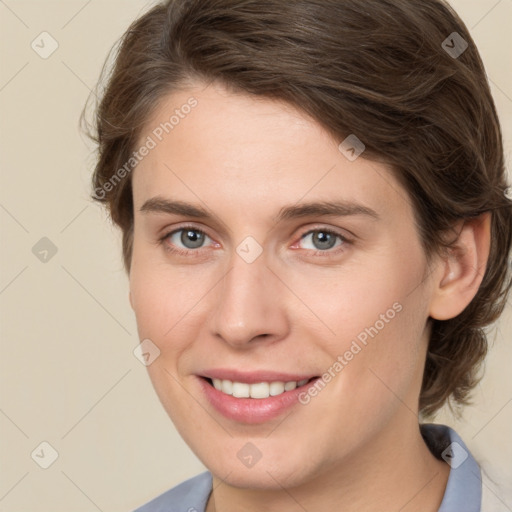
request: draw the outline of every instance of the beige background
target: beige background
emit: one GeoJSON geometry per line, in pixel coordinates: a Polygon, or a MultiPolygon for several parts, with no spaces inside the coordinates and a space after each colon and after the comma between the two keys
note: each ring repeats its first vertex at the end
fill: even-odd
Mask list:
{"type": "MultiPolygon", "coordinates": [[[[142,365],[131,353],[139,341],[129,303],[127,281],[122,268],[119,238],[98,206],[89,201],[89,183],[93,160],[90,144],[76,130],[79,114],[111,45],[149,4],[142,1],[85,0],[33,1],[0,0],[1,73],[0,78],[1,140],[0,153],[1,169],[0,217],[2,232],[0,290],[1,316],[0,389],[0,511],[128,511],[204,468],[181,440],[160,405],[142,365]],[[30,46],[42,31],[48,31],[60,46],[48,59],[42,59],[30,46]],[[30,454],[45,440],[58,452],[58,459],[47,469],[40,468],[30,454]],[[58,251],[42,263],[31,250],[42,237],[50,238],[58,251]]],[[[496,472],[512,480],[512,381],[510,377],[512,358],[512,315],[510,305],[493,334],[495,345],[488,359],[486,376],[475,394],[475,405],[467,410],[463,421],[458,422],[443,412],[438,421],[454,426],[480,460],[490,463],[496,472]]],[[[503,126],[508,164],[512,147],[511,0],[457,0],[452,2],[472,32],[486,65],[503,126]]],[[[35,460],[48,461],[49,449],[36,450],[35,460]]]]}

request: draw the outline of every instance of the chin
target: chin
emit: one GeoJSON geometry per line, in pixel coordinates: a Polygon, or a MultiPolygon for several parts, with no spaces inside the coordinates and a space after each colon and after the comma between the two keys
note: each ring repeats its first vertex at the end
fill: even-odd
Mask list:
{"type": "Polygon", "coordinates": [[[272,443],[265,444],[263,440],[257,439],[253,442],[235,438],[225,442],[222,450],[216,453],[208,450],[204,446],[194,451],[199,458],[212,474],[233,487],[266,490],[282,490],[282,487],[295,487],[306,483],[315,473],[311,463],[311,453],[301,453],[296,449],[287,446],[280,449],[272,448],[272,443]],[[256,445],[261,447],[259,453],[255,450],[256,445]],[[203,447],[207,453],[200,453],[203,447]],[[306,459],[310,464],[305,464],[306,459]],[[247,462],[243,462],[247,457],[247,462]],[[253,459],[248,458],[252,455],[253,459]]]}
{"type": "Polygon", "coordinates": [[[257,490],[280,491],[283,487],[292,488],[304,484],[307,478],[303,468],[300,473],[287,465],[283,468],[281,460],[281,467],[277,468],[273,465],[264,464],[260,461],[254,468],[242,468],[237,464],[223,465],[215,464],[214,466],[210,466],[209,471],[224,482],[231,486],[239,488],[248,488],[257,490]]]}

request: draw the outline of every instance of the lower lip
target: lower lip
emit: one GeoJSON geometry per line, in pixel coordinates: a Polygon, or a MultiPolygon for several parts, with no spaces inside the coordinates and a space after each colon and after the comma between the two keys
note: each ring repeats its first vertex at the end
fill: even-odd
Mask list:
{"type": "Polygon", "coordinates": [[[298,398],[301,393],[306,391],[310,386],[314,384],[315,380],[309,382],[302,386],[276,396],[272,396],[263,399],[243,398],[237,398],[226,394],[216,389],[205,379],[200,377],[199,379],[202,389],[211,405],[220,413],[229,419],[239,422],[249,424],[263,423],[271,420],[277,417],[293,406],[299,403],[298,398]]]}

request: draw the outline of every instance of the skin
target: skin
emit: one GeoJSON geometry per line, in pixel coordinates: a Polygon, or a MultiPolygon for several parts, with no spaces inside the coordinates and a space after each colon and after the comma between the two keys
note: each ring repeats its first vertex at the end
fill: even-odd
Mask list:
{"type": "Polygon", "coordinates": [[[406,193],[385,165],[366,160],[363,155],[351,163],[338,149],[338,143],[318,123],[285,103],[226,91],[220,84],[196,84],[166,97],[151,116],[140,136],[141,144],[155,128],[193,95],[199,103],[138,165],[132,175],[135,213],[133,256],[130,272],[130,300],[136,316],[140,339],[150,338],[161,354],[147,369],[161,402],[186,442],[214,476],[214,490],[208,502],[207,512],[328,510],[357,511],[437,511],[445,489],[450,467],[432,455],[420,436],[418,425],[418,400],[429,332],[429,317],[444,319],[460,314],[478,290],[489,249],[489,218],[485,216],[455,227],[460,236],[454,250],[428,264],[414,223],[412,207],[406,193]],[[297,404],[276,420],[248,426],[220,415],[203,397],[197,376],[207,368],[261,369],[321,375],[345,352],[359,333],[374,324],[396,302],[403,307],[308,405],[297,404]],[[378,219],[366,215],[328,216],[311,215],[274,222],[281,208],[309,201],[348,200],[376,211],[378,219]],[[214,217],[207,220],[162,212],[140,211],[144,203],[155,197],[188,202],[207,209],[214,217]],[[186,226],[204,231],[207,236],[200,249],[184,246],[179,233],[160,241],[166,234],[186,226]],[[249,235],[262,247],[263,253],[250,265],[236,253],[236,247],[249,235]],[[312,235],[300,237],[312,230],[332,229],[348,240],[336,239],[335,247],[321,250],[312,235]],[[248,469],[236,454],[249,441],[263,454],[257,464],[248,469]],[[165,247],[188,250],[187,254],[170,253],[165,247]]]}

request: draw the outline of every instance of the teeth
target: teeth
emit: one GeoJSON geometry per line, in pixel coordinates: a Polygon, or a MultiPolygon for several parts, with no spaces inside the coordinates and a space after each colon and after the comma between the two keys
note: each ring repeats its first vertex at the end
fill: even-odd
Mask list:
{"type": "Polygon", "coordinates": [[[271,382],[269,388],[269,393],[271,396],[275,396],[280,394],[284,392],[285,390],[285,386],[284,382],[271,382]]]}
{"type": "Polygon", "coordinates": [[[233,383],[232,388],[233,392],[233,396],[239,398],[249,398],[250,396],[250,385],[246,383],[234,382],[233,383]]]}
{"type": "Polygon", "coordinates": [[[269,389],[270,389],[270,385],[265,382],[261,382],[263,383],[258,383],[250,385],[250,397],[258,399],[267,398],[270,396],[269,389]]]}
{"type": "Polygon", "coordinates": [[[297,386],[297,382],[293,381],[289,381],[291,382],[286,382],[284,387],[285,391],[290,391],[296,388],[297,386]]]}
{"type": "Polygon", "coordinates": [[[232,381],[226,380],[222,381],[221,380],[221,384],[220,388],[225,394],[232,395],[233,393],[233,385],[232,381]]]}
{"type": "Polygon", "coordinates": [[[216,389],[228,395],[231,395],[237,398],[244,398],[263,399],[272,396],[276,396],[304,385],[308,382],[309,379],[305,379],[298,381],[292,381],[284,382],[280,381],[272,382],[263,382],[251,384],[236,382],[214,378],[212,379],[213,385],[216,389]]]}

